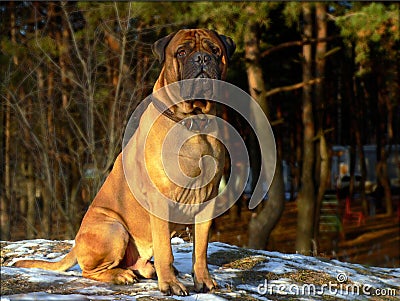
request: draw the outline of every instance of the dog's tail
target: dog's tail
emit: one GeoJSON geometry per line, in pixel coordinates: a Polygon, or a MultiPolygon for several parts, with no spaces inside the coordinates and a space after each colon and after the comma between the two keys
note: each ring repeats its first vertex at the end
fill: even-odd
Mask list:
{"type": "Polygon", "coordinates": [[[70,268],[76,264],[77,264],[77,260],[75,255],[74,248],[64,257],[64,258],[59,261],[55,262],[51,262],[42,260],[21,260],[14,263],[13,266],[17,267],[26,268],[40,268],[45,270],[64,271],[65,271],[70,268]]]}

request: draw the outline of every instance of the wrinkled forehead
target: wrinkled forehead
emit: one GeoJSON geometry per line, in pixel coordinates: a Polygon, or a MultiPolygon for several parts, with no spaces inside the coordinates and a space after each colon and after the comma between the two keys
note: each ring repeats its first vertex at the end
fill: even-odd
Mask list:
{"type": "Polygon", "coordinates": [[[222,43],[219,38],[213,31],[204,29],[185,29],[177,32],[173,38],[171,42],[175,44],[183,44],[188,43],[197,45],[201,45],[205,40],[210,41],[217,44],[223,47],[222,43]]]}

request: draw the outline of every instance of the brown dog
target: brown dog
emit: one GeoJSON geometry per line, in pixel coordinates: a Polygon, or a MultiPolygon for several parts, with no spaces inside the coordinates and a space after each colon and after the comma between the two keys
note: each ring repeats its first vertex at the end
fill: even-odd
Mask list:
{"type": "MultiPolygon", "coordinates": [[[[198,135],[186,141],[178,154],[180,168],[190,177],[195,178],[199,173],[199,159],[203,156],[212,156],[217,163],[214,176],[208,184],[195,189],[183,188],[171,181],[166,174],[161,158],[162,144],[169,130],[178,123],[188,131],[193,131],[193,122],[185,123],[183,119],[194,115],[215,114],[215,104],[208,100],[185,101],[175,104],[165,97],[153,101],[142,115],[138,128],[124,150],[126,158],[119,154],[113,168],[85,215],[75,240],[75,247],[60,262],[49,262],[37,260],[24,260],[14,263],[18,267],[33,267],[63,271],[79,263],[84,277],[106,282],[125,284],[137,282],[137,275],[150,279],[157,272],[159,289],[166,294],[188,295],[188,291],[176,277],[173,266],[173,257],[170,240],[170,234],[173,229],[173,224],[150,213],[138,202],[130,188],[130,184],[134,185],[146,198],[151,199],[150,206],[157,207],[164,200],[159,200],[157,195],[151,192],[149,179],[163,195],[176,202],[201,203],[211,199],[217,194],[224,161],[224,150],[222,145],[217,139],[203,135],[198,135]],[[132,167],[131,171],[124,170],[124,163],[132,167]],[[135,147],[144,144],[143,153],[135,147]],[[155,269],[149,260],[154,256],[155,269]],[[143,176],[146,171],[149,177],[143,176]],[[128,175],[133,182],[127,180],[128,175]]],[[[227,70],[227,63],[235,48],[234,43],[230,38],[205,29],[181,30],[157,41],[153,46],[153,51],[163,65],[160,75],[154,87],[154,92],[169,84],[186,79],[200,78],[225,79],[227,70]]],[[[213,290],[217,284],[210,276],[207,265],[207,250],[208,238],[211,220],[195,224],[194,231],[193,269],[195,289],[199,291],[213,290]]],[[[201,129],[204,119],[194,123],[201,129]]]]}

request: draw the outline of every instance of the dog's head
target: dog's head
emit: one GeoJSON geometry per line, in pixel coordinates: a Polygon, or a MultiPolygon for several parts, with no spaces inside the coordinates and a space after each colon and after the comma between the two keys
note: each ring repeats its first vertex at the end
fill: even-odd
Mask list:
{"type": "Polygon", "coordinates": [[[220,79],[224,80],[226,76],[227,64],[235,49],[235,45],[231,38],[221,35],[214,31],[205,29],[185,29],[169,35],[155,42],[152,49],[154,53],[161,63],[168,67],[166,76],[169,83],[185,79],[200,78],[220,79]]]}
{"type": "MultiPolygon", "coordinates": [[[[198,85],[183,88],[180,94],[191,93],[199,94],[199,88],[204,92],[204,97],[180,103],[174,111],[178,114],[196,114],[196,112],[207,114],[212,110],[212,103],[207,100],[207,94],[209,89],[203,85],[201,79],[208,79],[225,80],[226,76],[228,63],[235,49],[235,45],[231,38],[219,34],[213,30],[201,29],[185,29],[169,35],[155,42],[152,48],[155,55],[163,65],[160,76],[155,86],[155,91],[172,83],[188,79],[199,79],[198,85]]],[[[184,98],[190,98],[191,95],[180,95],[184,98]]]]}

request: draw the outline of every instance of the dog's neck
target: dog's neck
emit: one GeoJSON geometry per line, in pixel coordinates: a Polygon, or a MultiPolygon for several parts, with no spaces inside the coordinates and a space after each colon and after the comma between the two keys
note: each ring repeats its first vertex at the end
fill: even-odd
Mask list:
{"type": "Polygon", "coordinates": [[[155,108],[166,117],[175,122],[180,124],[185,127],[190,131],[196,132],[200,132],[204,130],[208,127],[210,123],[210,119],[206,118],[204,119],[196,118],[196,115],[185,118],[181,118],[179,117],[170,110],[163,102],[159,100],[153,95],[151,95],[151,101],[155,108]]]}

